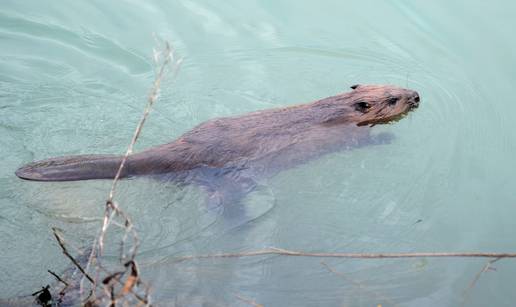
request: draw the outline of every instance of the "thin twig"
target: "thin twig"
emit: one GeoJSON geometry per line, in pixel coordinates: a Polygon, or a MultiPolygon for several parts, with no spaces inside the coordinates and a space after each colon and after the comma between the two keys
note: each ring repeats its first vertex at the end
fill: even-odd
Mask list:
{"type": "MultiPolygon", "coordinates": [[[[91,251],[88,257],[88,260],[86,266],[86,271],[89,271],[90,267],[93,263],[93,262],[96,258],[96,254],[97,238],[95,238],[91,251]]],[[[84,284],[84,277],[80,279],[79,288],[79,295],[81,298],[83,294],[84,284]]],[[[93,296],[93,300],[95,300],[95,292],[93,288],[92,290],[84,301],[90,301],[89,297],[93,296]]]]}
{"type": "Polygon", "coordinates": [[[55,277],[58,281],[62,283],[67,287],[70,285],[65,281],[58,275],[54,272],[50,270],[47,270],[48,272],[49,273],[55,277]]]}
{"type": "Polygon", "coordinates": [[[497,258],[489,260],[480,271],[476,274],[474,278],[469,285],[467,289],[464,290],[463,295],[463,301],[462,306],[464,306],[465,305],[471,291],[475,286],[483,274],[489,270],[492,269],[492,264],[498,261],[504,257],[497,257],[497,258]]]}
{"type": "Polygon", "coordinates": [[[53,232],[54,235],[63,252],[72,262],[83,274],[92,284],[96,284],[95,283],[93,279],[71,255],[66,248],[65,245],[64,241],[58,233],[58,232],[57,228],[52,228],[53,232]]]}
{"type": "MultiPolygon", "coordinates": [[[[110,221],[114,216],[115,212],[119,213],[118,205],[113,200],[117,185],[128,158],[132,154],[134,146],[137,141],[147,118],[152,108],[153,104],[157,101],[161,83],[166,69],[171,60],[171,49],[168,43],[166,43],[164,60],[154,81],[153,86],[147,100],[147,104],[143,114],[136,128],[126,152],[123,157],[112,183],[106,203],[106,210],[98,241],[99,249],[99,255],[102,255],[104,242],[104,237],[110,221]]],[[[125,221],[128,221],[127,217],[125,221]]]]}
{"type": "Polygon", "coordinates": [[[235,253],[225,253],[202,255],[192,255],[174,258],[173,261],[182,261],[198,259],[228,258],[247,257],[251,257],[267,255],[279,255],[288,256],[309,257],[332,258],[352,258],[369,259],[392,258],[410,258],[433,257],[439,258],[450,257],[475,258],[516,258],[516,253],[497,253],[475,252],[439,252],[401,253],[340,253],[308,252],[288,250],[274,247],[271,247],[266,249],[247,252],[235,253]]]}
{"type": "MultiPolygon", "coordinates": [[[[135,130],[129,145],[121,161],[111,186],[108,197],[105,204],[105,209],[101,227],[98,236],[94,239],[93,247],[88,259],[87,269],[90,269],[95,261],[95,281],[93,284],[93,289],[97,288],[97,282],[100,278],[100,273],[108,275],[103,278],[104,290],[104,295],[99,298],[93,298],[93,301],[115,304],[118,299],[126,299],[124,296],[128,293],[133,294],[140,303],[149,304],[149,293],[145,283],[140,280],[135,259],[139,245],[139,238],[130,217],[121,209],[119,205],[114,199],[118,182],[123,175],[123,171],[126,163],[133,151],[134,146],[140,135],[144,124],[151,110],[153,105],[158,99],[161,83],[164,77],[167,66],[171,63],[174,64],[173,68],[178,69],[181,59],[174,59],[174,53],[169,44],[165,42],[165,46],[164,51],[157,54],[163,56],[152,87],[147,99],[147,103],[142,116],[135,130]],[[101,263],[99,257],[103,255],[105,237],[109,228],[112,224],[125,230],[120,242],[119,260],[121,264],[126,263],[125,268],[122,272],[111,273],[106,270],[101,263]],[[145,299],[133,291],[143,285],[145,288],[145,299]],[[114,280],[122,286],[120,294],[117,294],[111,280],[114,280]],[[125,282],[122,282],[121,277],[130,270],[130,274],[125,282]],[[125,247],[127,241],[131,239],[129,247],[125,247]]],[[[80,295],[82,296],[83,290],[83,277],[80,287],[80,295]]],[[[158,62],[157,56],[155,61],[158,62]]]]}
{"type": "Polygon", "coordinates": [[[152,90],[148,97],[148,102],[141,119],[136,128],[130,143],[124,156],[117,172],[113,181],[111,189],[109,193],[108,202],[111,202],[113,199],[117,184],[121,175],[121,173],[130,154],[132,154],[134,146],[140,134],[144,124],[151,110],[151,108],[155,102],[157,100],[161,82],[166,68],[170,62],[171,58],[171,51],[170,47],[168,43],[166,43],[165,52],[165,58],[163,63],[155,79],[152,90]]]}
{"type": "MultiPolygon", "coordinates": [[[[109,278],[110,280],[108,282],[112,280],[116,281],[120,286],[124,286],[124,282],[119,277],[126,273],[124,272],[119,272],[115,273],[110,273],[110,276],[106,277],[105,279],[109,278]],[[119,273],[121,274],[116,274],[119,273]]],[[[140,296],[139,294],[135,293],[133,289],[130,289],[129,292],[130,293],[140,302],[146,304],[148,304],[149,299],[147,298],[148,289],[144,292],[147,294],[145,298],[140,296]]],[[[148,287],[140,280],[138,280],[138,282],[144,284],[145,287],[148,287]]],[[[104,272],[108,273],[107,271],[104,272]]]]}

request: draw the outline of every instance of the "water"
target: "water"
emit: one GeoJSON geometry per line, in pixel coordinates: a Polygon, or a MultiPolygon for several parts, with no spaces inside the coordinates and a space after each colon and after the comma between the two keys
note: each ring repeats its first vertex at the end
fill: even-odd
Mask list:
{"type": "MultiPolygon", "coordinates": [[[[463,293],[486,260],[436,259],[376,260],[324,260],[332,272],[319,259],[267,257],[173,263],[170,258],[181,255],[255,250],[271,246],[307,251],[376,252],[455,251],[515,251],[515,176],[516,128],[513,86],[516,81],[516,44],[513,38],[515,3],[508,1],[488,2],[444,1],[320,1],[295,5],[290,1],[228,1],[215,3],[185,0],[172,3],[149,1],[58,3],[37,1],[4,1],[0,13],[0,192],[0,299],[27,294],[52,280],[45,270],[59,270],[68,266],[51,234],[50,227],[59,226],[78,246],[87,246],[96,232],[109,181],[54,183],[23,182],[14,176],[15,168],[32,160],[68,154],[123,152],[141,112],[153,75],[152,48],[156,45],[152,34],[172,42],[185,61],[175,82],[164,82],[162,97],[147,123],[138,149],[166,142],[206,119],[313,100],[344,91],[355,83],[392,83],[419,91],[423,103],[411,116],[393,125],[374,128],[376,132],[386,131],[397,135],[392,144],[336,153],[279,174],[245,200],[248,205],[264,215],[239,229],[223,232],[209,228],[214,218],[203,208],[204,197],[201,190],[143,178],[122,182],[119,200],[134,218],[143,242],[140,260],[145,279],[152,282],[154,300],[163,304],[245,306],[244,297],[266,306],[304,305],[385,306],[456,306],[464,302],[463,293]]],[[[468,306],[509,306],[516,298],[513,290],[515,261],[505,260],[496,263],[497,271],[484,274],[466,300],[468,306]]]]}

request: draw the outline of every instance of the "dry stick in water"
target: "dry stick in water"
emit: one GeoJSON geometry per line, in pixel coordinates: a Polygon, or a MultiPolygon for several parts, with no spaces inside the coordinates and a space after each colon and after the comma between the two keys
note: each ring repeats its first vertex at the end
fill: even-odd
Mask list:
{"type": "MultiPolygon", "coordinates": [[[[97,264],[96,276],[95,280],[88,278],[95,289],[100,272],[99,271],[102,267],[98,260],[98,256],[102,255],[104,247],[104,241],[105,235],[111,223],[116,216],[122,217],[125,231],[121,244],[120,261],[123,262],[125,257],[125,250],[124,245],[129,233],[132,235],[133,241],[132,247],[130,253],[130,261],[134,261],[139,243],[137,234],[129,217],[122,211],[114,200],[117,184],[120,178],[122,171],[129,156],[132,154],[134,146],[142,130],[144,124],[150,112],[153,105],[157,100],[159,95],[160,86],[165,73],[165,69],[172,60],[173,52],[168,43],[165,42],[164,59],[156,76],[150,93],[147,100],[147,104],[141,119],[136,128],[130,143],[118,169],[112,184],[106,204],[104,217],[100,233],[94,241],[92,250],[89,257],[86,269],[87,270],[95,260],[97,264]]],[[[138,300],[142,301],[141,297],[140,297],[130,289],[124,289],[128,292],[132,293],[138,300]]],[[[80,292],[82,296],[84,277],[81,281],[80,292]]],[[[175,69],[179,66],[181,59],[175,61],[175,69]]],[[[114,294],[111,293],[107,296],[112,299],[114,294]]],[[[148,305],[148,299],[143,300],[143,302],[148,305]]],[[[141,283],[139,279],[134,282],[141,283]]],[[[146,292],[146,297],[149,295],[146,292]]]]}
{"type": "MultiPolygon", "coordinates": [[[[104,278],[103,282],[104,284],[108,284],[112,281],[116,282],[120,287],[125,286],[125,284],[122,280],[120,276],[127,272],[123,271],[121,272],[109,272],[103,268],[100,269],[103,269],[105,273],[109,273],[110,275],[104,278]]],[[[146,290],[146,297],[142,297],[136,293],[131,289],[127,291],[132,294],[136,299],[145,305],[147,305],[149,301],[148,296],[148,288],[146,290]]],[[[141,284],[141,280],[137,280],[139,281],[141,284]]],[[[144,286],[148,287],[149,286],[145,285],[144,286]]]]}
{"type": "Polygon", "coordinates": [[[177,261],[183,261],[197,259],[226,258],[251,257],[255,256],[270,255],[296,256],[301,257],[337,258],[352,258],[369,259],[392,258],[409,258],[432,257],[448,257],[483,258],[516,258],[516,253],[496,253],[474,252],[441,252],[431,253],[433,252],[421,253],[324,253],[296,251],[272,247],[261,250],[237,253],[225,253],[202,255],[194,255],[179,257],[172,260],[177,261]]]}
{"type": "Polygon", "coordinates": [[[463,295],[463,301],[461,306],[465,306],[468,299],[471,291],[475,286],[478,281],[482,275],[484,273],[492,269],[492,264],[498,261],[504,257],[497,257],[499,258],[492,259],[488,261],[487,262],[481,270],[476,274],[474,278],[469,285],[467,289],[464,290],[463,295]]]}
{"type": "Polygon", "coordinates": [[[70,285],[58,275],[54,272],[50,270],[47,270],[47,272],[54,276],[58,281],[62,283],[67,287],[70,285]]]}
{"type": "Polygon", "coordinates": [[[94,283],[93,279],[92,278],[82,267],[68,251],[65,246],[64,241],[58,233],[58,231],[56,227],[52,228],[53,232],[53,233],[61,248],[66,257],[70,259],[72,262],[81,272],[90,282],[94,283]]]}
{"type": "MultiPolygon", "coordinates": [[[[121,162],[113,181],[111,189],[109,193],[108,200],[106,201],[106,215],[103,222],[101,234],[99,238],[99,242],[100,254],[102,254],[104,236],[112,216],[110,219],[105,218],[110,214],[107,214],[113,208],[115,213],[118,208],[117,204],[113,200],[116,187],[121,175],[121,173],[130,154],[132,154],[134,146],[140,134],[144,124],[148,116],[155,101],[157,100],[161,82],[164,75],[165,69],[170,62],[171,58],[171,50],[169,44],[166,42],[165,59],[155,79],[152,90],[148,97],[147,105],[145,109],[142,117],[136,128],[127,150],[121,162]]],[[[131,222],[126,216],[126,221],[131,222]]]]}
{"type": "Polygon", "coordinates": [[[57,302],[61,301],[64,296],[70,285],[58,275],[54,272],[50,270],[47,270],[47,272],[54,276],[57,280],[63,284],[64,284],[64,286],[59,293],[59,298],[57,301],[57,302]]]}

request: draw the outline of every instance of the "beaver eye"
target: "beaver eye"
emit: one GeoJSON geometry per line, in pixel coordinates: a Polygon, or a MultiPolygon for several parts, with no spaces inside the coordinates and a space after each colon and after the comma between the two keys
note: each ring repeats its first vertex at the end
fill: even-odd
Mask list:
{"type": "Polygon", "coordinates": [[[398,99],[393,97],[394,98],[389,98],[387,102],[389,106],[390,105],[392,106],[395,105],[397,103],[398,99]]]}
{"type": "Polygon", "coordinates": [[[361,101],[354,104],[356,110],[361,112],[365,112],[370,108],[370,104],[366,102],[362,101],[361,101]]]}

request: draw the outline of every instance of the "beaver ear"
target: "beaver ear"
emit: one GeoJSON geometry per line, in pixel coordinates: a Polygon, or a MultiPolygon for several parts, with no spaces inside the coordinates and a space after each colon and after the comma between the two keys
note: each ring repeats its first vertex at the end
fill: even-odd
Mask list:
{"type": "Polygon", "coordinates": [[[356,85],[352,85],[351,88],[352,89],[354,90],[360,86],[359,84],[354,84],[356,85]]]}

